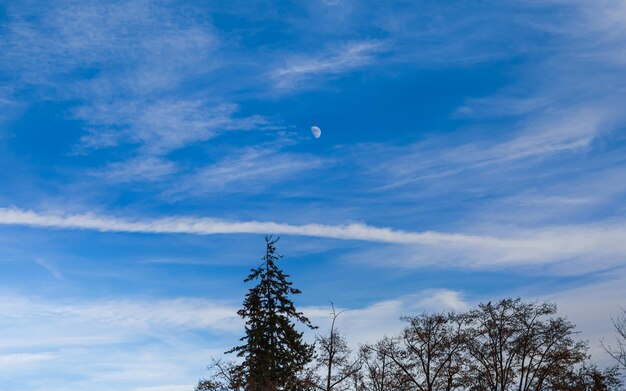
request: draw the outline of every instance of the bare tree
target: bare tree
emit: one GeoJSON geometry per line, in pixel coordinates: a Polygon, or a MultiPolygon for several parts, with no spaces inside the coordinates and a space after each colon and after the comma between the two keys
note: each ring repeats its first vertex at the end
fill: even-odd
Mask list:
{"type": "Polygon", "coordinates": [[[626,309],[620,307],[621,312],[618,316],[612,319],[615,332],[615,345],[610,345],[606,344],[602,340],[602,345],[606,352],[612,356],[618,363],[623,370],[626,370],[626,309]]]}
{"type": "Polygon", "coordinates": [[[468,315],[471,325],[467,348],[467,352],[471,359],[465,381],[466,388],[476,390],[504,391],[511,390],[525,391],[540,390],[552,379],[557,379],[572,371],[574,366],[584,361],[586,357],[586,345],[582,342],[575,342],[572,337],[575,333],[574,325],[562,318],[553,316],[556,312],[556,306],[549,304],[525,303],[520,300],[507,299],[494,304],[480,304],[478,309],[471,311],[468,315]]]}
{"type": "Polygon", "coordinates": [[[244,389],[243,384],[242,373],[238,365],[231,361],[213,360],[211,364],[207,367],[211,374],[209,379],[201,379],[194,391],[239,391],[244,389]]]}
{"type": "Polygon", "coordinates": [[[358,373],[361,367],[361,363],[359,358],[353,359],[345,338],[341,335],[336,327],[336,321],[343,311],[336,312],[333,302],[331,302],[332,311],[331,314],[332,319],[330,331],[327,336],[318,335],[315,342],[318,346],[319,354],[317,358],[318,365],[318,369],[324,372],[323,376],[323,381],[318,382],[317,389],[325,391],[341,391],[348,390],[352,385],[350,380],[354,381],[354,375],[358,373]]]}
{"type": "Polygon", "coordinates": [[[408,391],[411,389],[405,375],[401,371],[389,355],[391,349],[396,349],[395,341],[390,338],[383,338],[382,340],[373,345],[365,345],[360,348],[359,354],[362,364],[362,368],[360,372],[360,383],[357,383],[361,390],[372,391],[408,391]]]}
{"type": "Polygon", "coordinates": [[[552,379],[546,387],[547,390],[564,391],[617,391],[622,390],[623,384],[619,375],[619,368],[616,366],[607,368],[602,371],[594,364],[585,363],[576,370],[558,378],[552,379]]]}
{"type": "Polygon", "coordinates": [[[403,330],[400,337],[389,341],[385,346],[384,354],[389,357],[400,370],[413,389],[424,391],[452,390],[460,386],[462,363],[463,355],[461,354],[465,340],[463,326],[465,322],[464,317],[451,314],[424,314],[416,316],[403,318],[409,324],[403,330]]]}

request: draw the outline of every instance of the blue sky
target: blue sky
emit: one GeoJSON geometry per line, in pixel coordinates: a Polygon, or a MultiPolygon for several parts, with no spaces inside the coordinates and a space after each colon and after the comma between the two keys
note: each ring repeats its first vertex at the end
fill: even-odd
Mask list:
{"type": "Polygon", "coordinates": [[[328,321],[329,300],[345,310],[339,325],[354,345],[398,331],[400,315],[425,311],[462,310],[481,301],[513,296],[555,301],[588,340],[596,361],[608,363],[598,347],[600,338],[610,334],[610,319],[626,296],[626,140],[624,129],[626,122],[626,5],[618,1],[403,1],[209,2],[205,1],[58,1],[0,1],[0,345],[0,377],[6,390],[60,390],[179,391],[191,389],[211,358],[234,345],[243,330],[235,314],[246,288],[241,281],[263,254],[264,233],[280,234],[283,266],[303,293],[296,302],[322,328],[328,321]],[[315,140],[308,129],[314,124],[322,128],[322,138],[315,140]]]}

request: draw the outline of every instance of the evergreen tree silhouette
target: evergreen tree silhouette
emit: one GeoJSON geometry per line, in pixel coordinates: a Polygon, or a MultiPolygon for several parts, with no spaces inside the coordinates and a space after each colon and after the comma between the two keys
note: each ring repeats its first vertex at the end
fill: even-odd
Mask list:
{"type": "Polygon", "coordinates": [[[296,330],[295,321],[311,329],[315,328],[303,314],[297,311],[290,296],[302,293],[293,287],[291,282],[287,280],[288,276],[275,263],[283,256],[276,253],[276,243],[279,238],[266,236],[266,253],[260,266],[252,270],[244,282],[258,281],[257,285],[251,288],[245,297],[242,309],[237,312],[245,321],[245,336],[240,339],[243,344],[232,349],[226,353],[235,353],[244,360],[237,368],[242,380],[245,391],[300,390],[304,388],[300,376],[308,363],[312,360],[314,353],[314,346],[303,341],[303,333],[296,330]]]}

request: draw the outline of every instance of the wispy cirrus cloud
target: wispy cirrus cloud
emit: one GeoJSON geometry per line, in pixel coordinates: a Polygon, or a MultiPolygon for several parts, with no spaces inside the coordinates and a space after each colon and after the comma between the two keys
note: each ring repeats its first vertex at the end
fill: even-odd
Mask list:
{"type": "Polygon", "coordinates": [[[91,131],[81,139],[81,147],[86,148],[99,148],[116,146],[121,143],[137,144],[142,155],[161,155],[194,143],[208,140],[226,131],[255,129],[266,125],[266,120],[258,116],[237,118],[235,114],[239,106],[232,104],[212,104],[201,99],[196,100],[178,99],[166,99],[156,102],[144,101],[120,102],[116,104],[104,104],[79,108],[75,110],[75,117],[85,121],[91,131]]]}
{"type": "Polygon", "coordinates": [[[147,182],[163,180],[179,170],[178,164],[167,157],[169,153],[185,147],[210,140],[226,132],[233,131],[246,131],[254,129],[263,129],[271,127],[266,119],[256,115],[243,117],[237,116],[238,106],[234,104],[211,104],[201,99],[188,100],[184,99],[167,99],[156,102],[144,101],[135,101],[128,103],[106,104],[75,109],[75,117],[83,120],[88,126],[88,133],[81,138],[80,143],[75,150],[75,154],[87,154],[90,150],[115,147],[127,144],[136,146],[135,153],[130,158],[112,162],[92,173],[114,184],[134,182],[147,182]]]}
{"type": "MultiPolygon", "coordinates": [[[[468,97],[449,117],[467,122],[453,133],[443,137],[435,135],[412,144],[389,148],[384,153],[394,156],[388,161],[373,168],[373,175],[381,178],[381,189],[415,188],[447,178],[458,179],[471,174],[477,183],[492,182],[501,178],[502,172],[527,172],[528,168],[545,166],[546,162],[563,161],[575,155],[587,154],[616,136],[626,124],[626,117],[621,109],[626,81],[621,70],[626,51],[626,31],[618,25],[622,6],[610,1],[600,1],[591,6],[583,2],[548,2],[537,3],[512,3],[511,7],[520,9],[512,20],[514,27],[510,32],[524,26],[526,33],[515,34],[515,42],[527,44],[528,55],[537,56],[516,68],[514,81],[485,96],[468,97]],[[555,23],[550,14],[538,15],[537,9],[555,7],[569,16],[555,23]],[[538,33],[544,36],[542,40],[534,38],[538,33]]],[[[471,18],[463,19],[464,23],[489,16],[492,12],[483,10],[471,18]]],[[[485,44],[497,42],[499,38],[482,38],[485,44]]],[[[501,11],[512,11],[507,5],[501,11]]]]}
{"type": "Polygon", "coordinates": [[[120,147],[122,157],[110,168],[118,173],[117,177],[153,180],[159,172],[166,174],[172,171],[162,156],[189,145],[209,140],[229,131],[259,129],[267,126],[267,121],[259,115],[238,115],[239,106],[211,88],[210,81],[223,63],[219,52],[221,41],[201,9],[183,7],[174,9],[157,2],[140,0],[118,3],[67,1],[35,7],[16,4],[7,7],[7,28],[3,30],[0,47],[6,60],[0,67],[0,72],[5,74],[14,92],[30,91],[40,99],[72,103],[65,114],[68,119],[77,121],[85,131],[73,150],[77,154],[86,154],[96,149],[120,147]],[[162,157],[157,168],[155,155],[162,157]],[[194,84],[204,84],[196,89],[194,84]]]}
{"type": "Polygon", "coordinates": [[[561,154],[583,152],[591,148],[594,141],[615,129],[613,125],[614,119],[603,109],[581,108],[577,110],[564,110],[529,118],[511,129],[510,136],[500,140],[488,140],[472,141],[451,146],[432,140],[416,143],[410,146],[390,147],[381,146],[381,152],[392,155],[390,159],[370,169],[371,173],[384,173],[383,177],[385,182],[381,189],[396,188],[420,182],[458,175],[473,170],[504,171],[517,169],[516,163],[540,163],[547,159],[557,157],[561,154]]]}
{"type": "Polygon", "coordinates": [[[170,384],[193,384],[203,373],[211,357],[225,351],[224,343],[211,343],[201,346],[197,343],[199,334],[213,333],[235,344],[241,324],[234,305],[226,302],[194,298],[154,299],[131,298],[79,300],[58,300],[1,294],[0,325],[5,331],[0,347],[0,375],[4,380],[3,385],[15,390],[85,389],[106,390],[112,387],[122,390],[133,390],[170,384]],[[98,356],[99,360],[92,360],[94,354],[98,356]]]}
{"type": "Polygon", "coordinates": [[[52,86],[57,94],[77,94],[84,93],[105,95],[144,91],[142,87],[154,92],[170,87],[186,76],[174,72],[191,66],[211,68],[215,61],[207,61],[220,41],[209,25],[198,18],[188,18],[152,1],[137,0],[121,3],[81,2],[69,0],[30,8],[24,4],[11,4],[6,8],[7,21],[2,48],[7,61],[3,62],[2,68],[14,71],[14,76],[20,83],[52,86]],[[67,86],[55,85],[75,71],[86,71],[67,86]]]}
{"type": "Polygon", "coordinates": [[[159,180],[168,175],[175,173],[177,170],[176,164],[171,161],[151,156],[139,156],[126,161],[110,163],[105,168],[93,172],[92,174],[105,180],[110,183],[125,183],[137,181],[152,181],[159,180]]]}
{"type": "Polygon", "coordinates": [[[201,168],[187,175],[182,176],[177,187],[165,191],[166,195],[177,197],[196,196],[213,193],[256,193],[265,191],[277,184],[306,175],[311,171],[324,167],[328,168],[333,163],[329,160],[303,153],[292,153],[279,150],[281,146],[271,145],[263,145],[234,151],[223,158],[212,164],[201,168]]]}
{"type": "Polygon", "coordinates": [[[280,66],[271,72],[271,77],[275,81],[278,88],[287,90],[299,87],[302,88],[302,84],[311,79],[322,76],[337,76],[363,67],[374,63],[380,53],[386,50],[384,41],[359,41],[352,42],[329,49],[321,55],[309,53],[305,54],[292,55],[284,59],[285,64],[280,66]]]}
{"type": "Polygon", "coordinates": [[[38,257],[34,259],[36,263],[47,271],[53,277],[58,280],[63,280],[63,276],[61,272],[52,264],[47,260],[40,257],[38,257]]]}
{"type": "Polygon", "coordinates": [[[33,298],[4,296],[3,300],[11,303],[0,307],[0,325],[12,323],[15,327],[7,328],[6,338],[0,341],[0,346],[3,350],[36,349],[45,350],[74,347],[94,346],[110,344],[125,343],[146,334],[155,333],[165,338],[168,332],[175,329],[184,330],[209,330],[214,333],[230,333],[240,328],[240,320],[236,313],[236,307],[223,302],[201,299],[182,298],[176,299],[163,299],[155,301],[122,299],[118,300],[93,300],[89,302],[54,302],[33,298]]]}
{"type": "Polygon", "coordinates": [[[46,352],[41,353],[22,353],[0,354],[0,368],[20,366],[22,365],[36,363],[43,361],[53,360],[56,356],[54,353],[46,352]]]}

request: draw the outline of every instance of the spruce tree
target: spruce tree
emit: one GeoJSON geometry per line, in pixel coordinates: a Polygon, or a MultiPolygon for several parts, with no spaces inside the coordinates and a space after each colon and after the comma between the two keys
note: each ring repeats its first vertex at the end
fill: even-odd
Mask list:
{"type": "Polygon", "coordinates": [[[296,330],[296,322],[312,329],[315,328],[303,314],[297,311],[290,296],[302,293],[293,287],[291,282],[287,280],[288,276],[275,263],[283,256],[276,253],[276,243],[279,239],[266,235],[266,253],[260,266],[252,270],[244,282],[258,281],[257,285],[251,288],[245,297],[242,309],[237,312],[245,321],[245,336],[240,339],[243,344],[232,349],[228,353],[236,352],[243,360],[238,368],[245,391],[290,391],[304,389],[299,376],[312,359],[314,354],[314,346],[303,342],[303,333],[296,330]]]}

